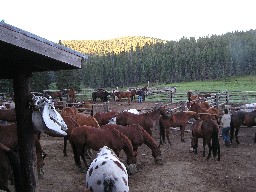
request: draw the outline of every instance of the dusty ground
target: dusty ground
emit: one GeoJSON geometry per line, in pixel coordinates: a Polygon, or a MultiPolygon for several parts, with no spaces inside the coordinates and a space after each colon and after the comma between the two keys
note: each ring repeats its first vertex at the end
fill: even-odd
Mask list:
{"type": "MultiPolygon", "coordinates": [[[[144,145],[140,146],[138,156],[139,172],[129,177],[130,192],[161,192],[170,191],[179,192],[177,191],[188,192],[194,191],[201,192],[207,191],[214,192],[222,192],[226,191],[239,192],[251,192],[256,191],[256,146],[253,142],[254,133],[256,132],[255,128],[241,128],[239,135],[241,143],[240,145],[233,145],[230,147],[225,147],[220,137],[221,149],[221,161],[219,162],[212,159],[208,161],[201,156],[202,148],[202,144],[199,144],[199,151],[198,155],[189,152],[190,144],[190,133],[185,133],[185,143],[180,142],[180,132],[172,130],[171,138],[173,143],[172,147],[168,145],[161,146],[164,164],[162,165],[155,165],[149,149],[144,145]]],[[[44,178],[39,180],[38,185],[39,192],[82,192],[84,189],[85,175],[79,172],[74,163],[73,157],[70,145],[68,143],[68,157],[64,157],[62,152],[63,146],[63,138],[54,138],[43,134],[42,145],[47,154],[46,161],[44,178]]],[[[146,103],[140,104],[134,103],[129,106],[125,103],[120,104],[118,103],[110,105],[109,109],[116,109],[120,110],[132,108],[142,109],[154,106],[154,103],[146,103]]],[[[126,154],[122,153],[120,159],[124,162],[126,154]]],[[[159,141],[157,132],[154,132],[154,138],[159,141]]]]}

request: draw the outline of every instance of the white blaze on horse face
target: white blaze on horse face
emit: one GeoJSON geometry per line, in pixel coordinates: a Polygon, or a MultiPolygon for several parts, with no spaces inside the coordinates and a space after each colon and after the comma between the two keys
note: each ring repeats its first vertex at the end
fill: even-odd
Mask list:
{"type": "Polygon", "coordinates": [[[92,191],[103,192],[105,188],[108,188],[110,192],[111,191],[124,191],[128,192],[129,191],[128,180],[128,176],[126,168],[124,164],[118,159],[116,155],[111,149],[106,146],[102,147],[104,148],[101,148],[96,159],[94,159],[89,168],[86,175],[86,188],[90,189],[92,191]]]}

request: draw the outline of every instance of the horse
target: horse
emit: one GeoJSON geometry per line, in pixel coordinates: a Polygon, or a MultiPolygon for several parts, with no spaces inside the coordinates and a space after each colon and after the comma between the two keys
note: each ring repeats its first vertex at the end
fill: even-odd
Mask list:
{"type": "Polygon", "coordinates": [[[137,90],[135,89],[129,89],[129,90],[131,93],[131,101],[136,101],[137,90]]]}
{"type": "Polygon", "coordinates": [[[210,119],[215,120],[217,124],[220,124],[220,114],[219,110],[213,107],[208,108],[210,109],[205,109],[201,107],[199,103],[195,102],[192,102],[191,107],[190,105],[189,111],[193,111],[197,112],[200,116],[200,119],[210,119]]]}
{"type": "Polygon", "coordinates": [[[140,125],[136,124],[125,126],[114,124],[108,124],[100,127],[103,129],[106,128],[110,128],[115,129],[119,131],[123,134],[127,136],[130,140],[133,146],[133,151],[136,158],[138,152],[137,151],[140,145],[141,146],[143,144],[147,145],[151,150],[152,151],[152,155],[154,158],[155,163],[158,164],[162,165],[163,163],[160,149],[157,145],[155,141],[140,125]]]}
{"type": "Polygon", "coordinates": [[[98,90],[92,93],[92,98],[93,102],[96,102],[97,98],[100,98],[101,102],[107,102],[108,100],[108,95],[109,95],[113,94],[107,91],[102,89],[98,89],[98,90]]]}
{"type": "MultiPolygon", "coordinates": [[[[230,132],[230,140],[231,144],[234,136],[234,130],[235,132],[235,136],[237,144],[241,143],[240,142],[238,139],[238,135],[240,128],[241,125],[248,126],[246,127],[251,127],[256,125],[256,120],[255,122],[256,116],[256,110],[255,110],[251,112],[239,111],[236,112],[231,115],[230,132]]],[[[255,132],[254,143],[256,143],[256,134],[255,132]]]]}
{"type": "Polygon", "coordinates": [[[0,120],[10,122],[15,122],[16,120],[16,114],[15,109],[0,109],[0,120]]]}
{"type": "Polygon", "coordinates": [[[67,92],[68,100],[73,103],[76,102],[76,97],[75,90],[72,88],[68,89],[67,92]]]}
{"type": "Polygon", "coordinates": [[[170,131],[170,127],[180,127],[181,136],[181,140],[182,142],[186,141],[184,139],[185,127],[188,123],[189,120],[193,118],[196,119],[198,119],[198,115],[196,112],[190,111],[182,111],[184,112],[180,112],[173,114],[169,115],[171,116],[166,115],[162,115],[159,120],[159,124],[160,130],[159,134],[160,136],[160,144],[166,143],[165,142],[165,137],[166,137],[168,142],[170,145],[172,144],[169,137],[170,131]]]}
{"type": "MultiPolygon", "coordinates": [[[[18,141],[17,130],[17,126],[14,122],[13,124],[4,125],[0,125],[0,143],[1,143],[10,149],[16,152],[18,152],[18,141]]],[[[42,178],[44,172],[43,169],[44,164],[45,166],[44,160],[46,156],[46,155],[42,148],[37,134],[35,134],[34,137],[35,146],[36,152],[36,156],[37,170],[39,178],[42,178]]]]}
{"type": "Polygon", "coordinates": [[[98,122],[95,117],[92,116],[84,113],[77,113],[76,115],[72,117],[80,126],[85,125],[87,125],[93,127],[99,128],[100,126],[98,122]]]}
{"type": "Polygon", "coordinates": [[[92,192],[92,191],[96,192],[111,191],[124,191],[128,192],[129,191],[128,180],[128,174],[125,166],[116,155],[112,149],[107,147],[108,146],[103,146],[100,150],[96,157],[92,162],[86,174],[86,188],[90,190],[92,192]]]}
{"type": "Polygon", "coordinates": [[[109,111],[107,112],[97,112],[94,114],[94,118],[98,121],[99,125],[100,126],[110,123],[108,122],[120,112],[116,111],[109,111]]]}
{"type": "Polygon", "coordinates": [[[121,101],[122,98],[127,98],[128,100],[128,105],[130,105],[132,94],[130,91],[115,91],[117,92],[113,92],[113,96],[116,96],[118,99],[118,101],[121,101]]]}
{"type": "Polygon", "coordinates": [[[59,99],[61,102],[63,100],[62,95],[63,95],[62,91],[56,91],[46,90],[48,91],[44,91],[44,95],[45,97],[49,97],[49,96],[53,98],[54,99],[59,99]]]}
{"type": "Polygon", "coordinates": [[[78,113],[78,109],[74,106],[70,107],[66,107],[62,109],[60,114],[61,114],[62,117],[67,116],[74,116],[78,113]]]}
{"type": "Polygon", "coordinates": [[[205,146],[207,143],[209,151],[208,152],[207,161],[211,156],[211,152],[213,153],[213,157],[215,158],[217,154],[217,160],[220,161],[220,153],[219,134],[219,128],[217,124],[212,120],[211,119],[208,119],[204,120],[198,120],[193,124],[192,131],[191,146],[193,149],[195,154],[197,154],[198,140],[198,138],[203,138],[203,157],[205,157],[205,146]]]}
{"type": "Polygon", "coordinates": [[[15,191],[19,191],[22,188],[20,164],[18,155],[16,155],[18,154],[1,143],[0,144],[0,168],[1,172],[0,177],[0,190],[3,190],[8,192],[12,191],[8,188],[8,183],[11,176],[12,178],[12,173],[13,173],[15,189],[15,191]]]}
{"type": "Polygon", "coordinates": [[[152,135],[152,128],[155,128],[156,125],[155,124],[156,120],[161,116],[159,115],[165,115],[166,113],[165,108],[163,105],[162,107],[156,108],[149,112],[140,114],[135,114],[125,111],[124,111],[120,113],[116,116],[116,124],[127,126],[126,125],[138,124],[144,128],[149,134],[151,137],[152,135]]]}
{"type": "Polygon", "coordinates": [[[107,146],[113,150],[116,154],[118,158],[119,157],[120,151],[123,149],[127,157],[126,162],[128,166],[130,173],[130,174],[134,174],[137,170],[136,169],[136,159],[133,153],[133,147],[131,142],[128,137],[123,134],[115,129],[97,129],[94,127],[83,125],[85,126],[79,126],[72,130],[70,137],[70,141],[73,151],[74,155],[75,163],[81,171],[83,170],[81,166],[80,157],[81,157],[83,161],[86,168],[88,168],[88,165],[85,159],[84,154],[84,148],[87,147],[97,151],[101,148],[105,146],[107,146]]]}

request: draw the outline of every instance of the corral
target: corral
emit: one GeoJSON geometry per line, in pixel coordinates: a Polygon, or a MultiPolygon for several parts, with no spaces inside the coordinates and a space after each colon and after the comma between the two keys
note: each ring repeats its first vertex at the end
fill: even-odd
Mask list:
{"type": "MultiPolygon", "coordinates": [[[[190,192],[191,191],[198,191],[202,192],[207,191],[230,191],[234,192],[245,191],[250,192],[255,191],[256,183],[256,175],[255,171],[256,165],[255,159],[256,153],[256,149],[253,140],[255,128],[242,128],[239,134],[241,145],[234,144],[230,147],[225,147],[220,137],[221,149],[221,158],[219,162],[212,159],[208,161],[201,156],[202,148],[202,144],[200,140],[198,155],[189,152],[190,144],[190,133],[185,133],[185,143],[180,142],[180,135],[179,131],[172,130],[171,134],[172,146],[166,144],[161,147],[164,165],[155,165],[149,149],[143,145],[139,147],[138,154],[139,172],[129,177],[130,192],[135,192],[178,191],[190,192]]],[[[39,192],[57,191],[70,192],[80,192],[84,191],[85,175],[79,172],[74,163],[70,145],[68,145],[68,157],[63,157],[62,151],[63,147],[63,138],[54,138],[43,134],[42,143],[44,149],[48,155],[46,159],[45,172],[44,178],[39,181],[39,192]]],[[[147,109],[156,105],[154,102],[132,103],[129,107],[126,103],[109,102],[108,106],[110,110],[116,110],[121,111],[128,108],[147,109]]],[[[125,163],[125,154],[121,153],[121,160],[125,163]]],[[[153,135],[158,141],[158,132],[154,131],[153,135]]]]}

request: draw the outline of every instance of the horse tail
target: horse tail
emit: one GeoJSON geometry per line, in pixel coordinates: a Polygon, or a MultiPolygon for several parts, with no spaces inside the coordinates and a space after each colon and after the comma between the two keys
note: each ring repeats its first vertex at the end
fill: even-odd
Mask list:
{"type": "Polygon", "coordinates": [[[21,171],[19,158],[17,154],[16,152],[15,154],[15,152],[4,145],[0,143],[0,147],[5,153],[9,160],[13,170],[14,180],[15,188],[16,192],[18,192],[22,190],[21,173],[20,175],[21,171]]]}
{"type": "Polygon", "coordinates": [[[219,141],[219,133],[217,125],[214,124],[212,136],[212,147],[213,157],[216,157],[218,150],[220,150],[219,141]]]}

